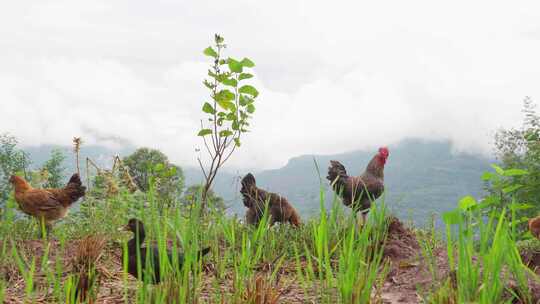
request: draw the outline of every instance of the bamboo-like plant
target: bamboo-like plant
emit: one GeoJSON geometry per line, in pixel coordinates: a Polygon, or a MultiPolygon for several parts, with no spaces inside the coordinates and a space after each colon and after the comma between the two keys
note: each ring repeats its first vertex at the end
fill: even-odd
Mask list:
{"type": "Polygon", "coordinates": [[[73,148],[75,155],[77,172],[80,176],[80,161],[79,163],[80,155],[80,150],[83,142],[81,137],[74,137],[73,140],[73,148]]]}

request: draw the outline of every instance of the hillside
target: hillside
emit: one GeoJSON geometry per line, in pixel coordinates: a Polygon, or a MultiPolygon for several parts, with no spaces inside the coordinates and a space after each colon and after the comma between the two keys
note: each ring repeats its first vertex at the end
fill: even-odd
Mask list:
{"type": "MultiPolygon", "coordinates": [[[[467,194],[478,196],[482,194],[483,185],[480,177],[483,172],[490,169],[490,160],[482,157],[468,154],[454,154],[449,142],[429,142],[418,140],[407,140],[390,147],[391,154],[385,170],[385,176],[387,188],[386,201],[392,211],[401,218],[414,220],[416,224],[423,225],[432,213],[440,213],[454,208],[458,199],[467,194]]],[[[328,164],[331,159],[338,160],[344,164],[350,174],[357,174],[363,171],[367,163],[373,155],[373,151],[355,151],[334,155],[307,155],[293,158],[282,168],[255,173],[257,182],[261,187],[284,195],[294,204],[303,216],[318,215],[320,182],[315,163],[320,167],[322,184],[325,189],[327,204],[331,202],[333,195],[325,178],[328,164]]],[[[217,193],[223,196],[233,212],[244,212],[238,191],[240,176],[248,172],[224,173],[217,180],[214,188],[217,193]]],[[[185,168],[186,184],[194,183],[201,180],[200,171],[194,168],[185,168]]]]}
{"type": "MultiPolygon", "coordinates": [[[[280,225],[271,228],[264,222],[255,228],[236,218],[212,212],[204,222],[192,208],[158,208],[158,204],[146,204],[146,199],[137,195],[111,200],[96,199],[81,213],[73,213],[56,223],[47,241],[37,239],[36,221],[14,217],[11,208],[6,209],[6,220],[0,221],[0,256],[7,257],[0,262],[0,272],[10,275],[0,278],[0,302],[15,303],[37,302],[44,303],[70,302],[79,295],[95,298],[97,303],[154,303],[158,299],[166,299],[166,303],[180,303],[198,301],[209,303],[250,303],[262,294],[274,299],[272,303],[454,303],[482,301],[460,301],[459,288],[481,292],[472,296],[489,298],[489,303],[538,303],[540,289],[532,271],[527,272],[527,266],[535,269],[536,261],[529,265],[523,261],[533,261],[532,249],[518,244],[512,236],[511,225],[503,219],[498,225],[491,225],[498,215],[494,214],[488,223],[463,220],[477,215],[474,207],[458,217],[466,224],[459,237],[447,238],[448,244],[425,230],[413,230],[378,204],[360,230],[353,219],[331,209],[328,218],[306,217],[317,213],[319,180],[313,163],[319,163],[323,170],[330,159],[339,159],[351,168],[363,168],[373,152],[357,151],[338,155],[304,156],[291,159],[283,168],[256,173],[262,187],[288,195],[304,214],[305,226],[280,225]],[[183,254],[182,263],[159,276],[138,282],[137,261],[136,243],[146,237],[150,240],[145,247],[164,243],[152,249],[157,260],[147,259],[146,268],[159,269],[163,257],[183,254]],[[92,262],[99,277],[89,288],[95,292],[84,293],[86,287],[69,283],[90,272],[85,269],[92,262]],[[448,248],[471,253],[454,265],[448,248]],[[37,257],[50,263],[38,263],[27,269],[19,257],[37,257]],[[497,278],[501,269],[508,269],[514,276],[501,275],[499,280],[482,280],[482,275],[497,278]],[[191,280],[187,290],[177,279],[192,276],[197,279],[191,280]],[[129,232],[118,229],[136,218],[141,220],[137,226],[128,225],[129,232]],[[31,278],[33,290],[28,292],[28,278],[31,278]],[[163,283],[149,288],[154,279],[163,283]],[[479,243],[485,239],[494,241],[487,245],[479,243]],[[199,255],[201,248],[206,248],[207,255],[199,255]],[[199,256],[200,267],[192,267],[199,256]],[[505,258],[492,263],[493,256],[505,258]],[[516,285],[514,277],[523,279],[516,285]],[[468,266],[473,272],[462,271],[468,266]]],[[[466,194],[481,194],[480,173],[488,168],[489,161],[472,155],[452,153],[450,144],[409,140],[390,147],[392,157],[386,170],[388,190],[387,201],[398,215],[422,223],[430,213],[452,208],[459,197],[466,194]]],[[[243,211],[236,192],[237,177],[245,171],[236,174],[224,173],[216,185],[216,190],[230,200],[234,210],[243,211]]],[[[192,182],[200,179],[198,171],[188,167],[187,176],[192,182]]]]}
{"type": "MultiPolygon", "coordinates": [[[[451,143],[416,140],[407,140],[390,147],[391,154],[385,170],[387,188],[386,201],[392,211],[401,218],[406,220],[411,219],[417,224],[423,225],[432,213],[440,213],[453,208],[460,197],[469,194],[477,196],[482,194],[481,174],[489,168],[490,161],[483,157],[467,154],[456,154],[451,151],[451,143]]],[[[329,160],[334,159],[341,161],[352,175],[363,171],[374,151],[355,151],[334,155],[306,155],[292,158],[284,167],[278,169],[255,172],[258,184],[263,188],[285,195],[305,218],[318,214],[320,182],[315,163],[319,166],[328,204],[332,201],[333,195],[325,178],[329,160]]],[[[239,179],[248,172],[237,171],[222,171],[215,182],[214,190],[224,198],[231,212],[243,214],[244,210],[239,193],[239,179]]],[[[133,151],[132,146],[116,150],[99,146],[85,146],[81,152],[82,157],[90,157],[101,166],[108,167],[112,164],[112,155],[117,153],[123,156],[133,151]]],[[[34,166],[40,166],[49,156],[51,151],[55,146],[26,147],[25,149],[30,155],[34,166]]],[[[201,183],[202,177],[199,169],[194,167],[184,167],[187,185],[201,183]]],[[[73,154],[68,147],[64,147],[67,156],[66,165],[69,173],[74,169],[73,154]]]]}

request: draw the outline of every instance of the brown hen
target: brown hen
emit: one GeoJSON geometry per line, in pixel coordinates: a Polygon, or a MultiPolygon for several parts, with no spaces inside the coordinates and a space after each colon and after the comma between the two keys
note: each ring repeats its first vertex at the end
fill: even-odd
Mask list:
{"type": "Polygon", "coordinates": [[[270,217],[270,225],[274,225],[277,222],[288,222],[295,226],[300,226],[301,222],[300,218],[294,207],[290,204],[286,198],[278,194],[268,192],[257,187],[255,178],[250,172],[241,180],[242,187],[240,191],[243,196],[243,200],[244,204],[248,209],[246,213],[246,222],[249,224],[257,224],[263,217],[266,204],[268,201],[268,210],[270,217]]]}
{"type": "Polygon", "coordinates": [[[528,224],[529,230],[534,237],[538,239],[540,239],[540,216],[537,216],[537,217],[529,219],[528,222],[528,224]]]}
{"type": "Polygon", "coordinates": [[[86,187],[83,186],[78,174],[73,174],[66,186],[60,189],[35,189],[26,181],[22,178],[17,176],[11,176],[10,181],[14,187],[15,193],[15,199],[23,212],[36,218],[44,223],[48,234],[53,222],[64,217],[67,213],[70,206],[85,194],[86,187]]]}

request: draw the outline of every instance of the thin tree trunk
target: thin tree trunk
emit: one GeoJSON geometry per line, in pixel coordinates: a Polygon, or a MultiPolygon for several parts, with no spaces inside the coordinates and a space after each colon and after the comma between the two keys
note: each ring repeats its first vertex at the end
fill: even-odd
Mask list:
{"type": "Polygon", "coordinates": [[[207,180],[203,188],[203,190],[201,196],[201,207],[202,211],[200,212],[205,213],[206,211],[207,203],[208,191],[210,190],[212,181],[211,180],[207,180]]]}

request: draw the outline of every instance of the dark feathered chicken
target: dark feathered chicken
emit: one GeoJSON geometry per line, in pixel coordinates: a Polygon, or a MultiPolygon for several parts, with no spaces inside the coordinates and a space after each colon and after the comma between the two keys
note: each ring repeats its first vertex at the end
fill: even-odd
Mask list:
{"type": "Polygon", "coordinates": [[[276,222],[288,222],[295,226],[299,226],[301,223],[298,213],[285,197],[275,193],[268,192],[257,187],[255,178],[250,172],[241,180],[242,187],[240,191],[243,196],[243,200],[244,204],[248,209],[246,213],[246,222],[249,224],[257,224],[262,219],[267,201],[268,203],[268,210],[270,217],[270,225],[272,225],[276,222]]]}
{"type": "MultiPolygon", "coordinates": [[[[127,242],[127,252],[123,252],[123,259],[125,259],[124,254],[127,254],[127,269],[130,274],[136,278],[139,278],[138,265],[140,265],[142,272],[140,278],[144,281],[147,275],[150,283],[155,284],[160,283],[161,279],[160,268],[160,253],[158,247],[142,247],[146,237],[144,225],[140,220],[133,218],[128,221],[128,225],[123,229],[134,233],[133,238],[127,242]],[[147,255],[150,255],[150,259],[147,264],[147,255]]],[[[178,262],[177,266],[179,271],[181,270],[185,261],[184,253],[177,253],[178,262]]],[[[210,246],[199,251],[196,258],[200,259],[210,252],[210,246]]],[[[172,266],[173,254],[168,248],[165,256],[172,266]]]]}
{"type": "Polygon", "coordinates": [[[362,215],[365,216],[369,210],[371,203],[379,197],[384,192],[384,167],[389,154],[387,147],[382,147],[369,163],[364,173],[359,176],[348,176],[345,167],[337,161],[331,160],[327,178],[330,182],[334,189],[342,199],[343,203],[347,206],[352,208],[354,212],[362,211],[362,215]]]}

